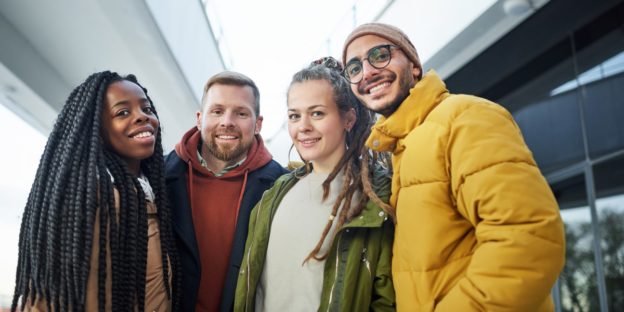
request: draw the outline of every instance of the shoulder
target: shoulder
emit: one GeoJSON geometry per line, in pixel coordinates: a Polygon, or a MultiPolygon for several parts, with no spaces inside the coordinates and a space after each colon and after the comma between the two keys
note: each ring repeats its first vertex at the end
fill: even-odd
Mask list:
{"type": "Polygon", "coordinates": [[[445,119],[452,121],[459,118],[473,118],[484,113],[495,114],[505,119],[512,120],[511,114],[503,107],[496,103],[480,97],[476,96],[461,94],[452,94],[442,101],[436,110],[436,114],[445,119]]]}
{"type": "Polygon", "coordinates": [[[178,161],[180,162],[182,161],[174,150],[173,150],[164,156],[165,165],[166,164],[178,161]]]}
{"type": "Polygon", "coordinates": [[[259,178],[259,179],[270,180],[274,181],[289,171],[282,167],[279,163],[274,160],[272,160],[263,166],[255,170],[251,173],[259,178]]]}
{"type": "Polygon", "coordinates": [[[166,178],[173,178],[181,175],[185,172],[186,168],[185,164],[173,149],[169,154],[165,155],[164,159],[165,173],[166,178]]]}
{"type": "Polygon", "coordinates": [[[296,177],[294,172],[289,172],[278,177],[270,187],[264,191],[261,199],[258,205],[265,205],[268,203],[274,203],[276,200],[280,202],[282,198],[278,199],[278,194],[282,193],[282,190],[288,190],[296,183],[298,179],[296,177]]]}
{"type": "Polygon", "coordinates": [[[271,190],[280,189],[286,185],[290,183],[295,182],[298,180],[296,176],[296,172],[297,170],[290,172],[286,171],[286,173],[280,175],[276,178],[275,179],[273,184],[271,188],[271,190]]]}

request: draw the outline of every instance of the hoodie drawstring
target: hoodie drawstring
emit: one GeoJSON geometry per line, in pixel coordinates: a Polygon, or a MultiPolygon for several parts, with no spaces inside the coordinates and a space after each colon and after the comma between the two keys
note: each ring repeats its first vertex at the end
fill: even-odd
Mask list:
{"type": "Polygon", "coordinates": [[[239,197],[236,211],[234,227],[235,225],[235,229],[238,223],[238,217],[240,209],[243,196],[246,188],[248,173],[249,173],[249,169],[245,169],[244,177],[243,182],[240,193],[239,197]]]}
{"type": "Polygon", "coordinates": [[[193,206],[193,173],[191,160],[190,159],[187,161],[188,167],[188,176],[187,174],[188,180],[188,184],[187,182],[188,187],[189,199],[191,211],[194,211],[193,206]]]}

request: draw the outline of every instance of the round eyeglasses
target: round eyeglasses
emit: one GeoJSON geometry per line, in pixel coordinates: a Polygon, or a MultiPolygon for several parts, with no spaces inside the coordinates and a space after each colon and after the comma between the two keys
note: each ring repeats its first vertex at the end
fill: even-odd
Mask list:
{"type": "Polygon", "coordinates": [[[368,61],[370,65],[374,68],[378,69],[382,69],[388,66],[391,60],[391,49],[399,47],[389,44],[381,45],[371,48],[367,53],[367,57],[361,60],[359,59],[353,59],[348,62],[345,67],[344,74],[346,78],[350,83],[355,84],[359,83],[363,78],[363,62],[364,60],[368,61]]]}

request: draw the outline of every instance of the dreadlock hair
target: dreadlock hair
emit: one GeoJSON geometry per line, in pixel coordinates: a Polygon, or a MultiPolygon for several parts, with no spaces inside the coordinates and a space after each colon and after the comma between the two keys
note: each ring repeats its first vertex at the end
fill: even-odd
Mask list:
{"type": "MultiPolygon", "coordinates": [[[[23,215],[19,239],[19,250],[15,289],[11,309],[15,312],[21,296],[21,311],[27,302],[33,303],[38,298],[47,301],[47,310],[62,311],[81,311],[85,309],[87,284],[93,243],[99,244],[98,267],[98,311],[105,311],[107,262],[106,251],[109,245],[112,283],[112,311],[144,310],[146,264],[147,260],[147,216],[145,195],[136,177],[131,174],[124,161],[115,152],[103,147],[101,135],[101,117],[108,87],[113,83],[124,80],[130,81],[141,87],[147,96],[147,90],[141,86],[134,75],[123,77],[113,72],[106,71],[93,74],[72,91],[57,119],[45,147],[23,215]],[[95,219],[99,218],[99,242],[93,242],[95,219]],[[119,208],[115,208],[115,189],[119,194],[119,208]]],[[[173,279],[173,288],[179,288],[180,279],[178,275],[179,261],[175,247],[165,185],[163,151],[159,126],[153,155],[141,161],[141,170],[147,178],[154,192],[161,239],[163,274],[166,290],[175,311],[179,306],[178,294],[173,294],[168,281],[173,279]]],[[[147,97],[153,109],[152,99],[147,97]]]]}
{"type": "MultiPolygon", "coordinates": [[[[332,57],[325,57],[313,62],[307,67],[296,73],[293,77],[288,90],[295,84],[307,81],[322,80],[329,82],[333,91],[333,97],[339,111],[343,115],[353,109],[356,113],[356,120],[352,128],[346,134],[345,142],[347,149],[342,157],[323,183],[323,202],[329,195],[331,183],[341,171],[344,171],[344,179],[342,187],[332,208],[332,212],[317,244],[304,261],[304,263],[310,259],[323,260],[327,257],[327,253],[320,255],[320,249],[335,221],[338,230],[348,221],[359,215],[365,206],[369,199],[373,201],[378,205],[394,219],[394,209],[389,205],[383,202],[375,193],[371,184],[371,169],[381,164],[378,160],[379,155],[371,151],[365,146],[365,142],[369,135],[373,120],[373,113],[363,107],[351,91],[349,83],[342,74],[343,70],[341,63],[332,57]],[[357,191],[363,195],[353,207],[352,200],[357,191]]],[[[305,166],[305,174],[310,173],[311,165],[308,160],[303,159],[305,166]]],[[[330,243],[334,240],[337,231],[331,236],[330,243]]]]}

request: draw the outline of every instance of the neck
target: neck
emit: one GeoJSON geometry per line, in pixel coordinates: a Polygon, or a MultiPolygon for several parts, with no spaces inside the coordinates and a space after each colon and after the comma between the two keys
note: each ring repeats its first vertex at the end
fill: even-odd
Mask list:
{"type": "Polygon", "coordinates": [[[206,162],[206,165],[212,172],[217,173],[221,172],[224,168],[233,164],[235,164],[234,163],[223,161],[210,156],[206,157],[202,152],[202,156],[206,162]]]}
{"type": "Polygon", "coordinates": [[[338,164],[346,151],[345,146],[341,145],[337,152],[324,159],[319,159],[312,161],[313,167],[313,172],[318,173],[331,173],[338,164]]]}
{"type": "Polygon", "coordinates": [[[126,164],[130,173],[134,175],[133,176],[137,177],[139,175],[140,171],[140,161],[136,160],[126,160],[126,164]]]}
{"type": "Polygon", "coordinates": [[[201,151],[201,155],[204,161],[206,162],[206,166],[214,173],[219,173],[225,168],[232,165],[236,164],[248,155],[244,154],[237,158],[232,160],[226,161],[220,159],[216,157],[210,152],[206,146],[206,144],[202,144],[201,151]]]}

